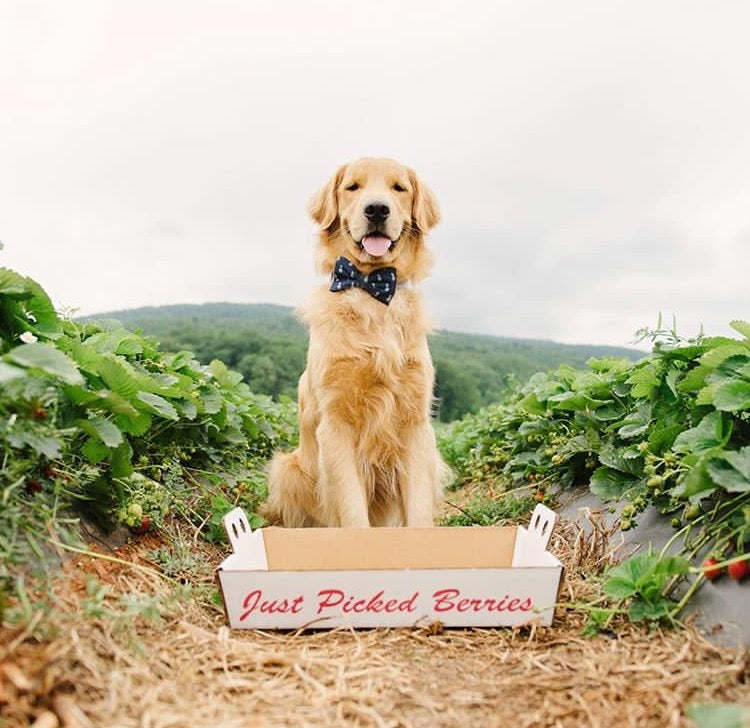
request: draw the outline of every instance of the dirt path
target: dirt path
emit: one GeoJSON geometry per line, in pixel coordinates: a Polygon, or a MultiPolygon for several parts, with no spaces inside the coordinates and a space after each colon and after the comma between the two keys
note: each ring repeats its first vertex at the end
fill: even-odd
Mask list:
{"type": "MultiPolygon", "coordinates": [[[[688,705],[705,702],[750,702],[747,651],[714,647],[689,626],[679,631],[652,631],[617,622],[609,633],[585,639],[580,633],[585,619],[581,611],[560,609],[551,628],[505,630],[385,630],[320,632],[299,634],[228,631],[221,608],[214,602],[211,566],[219,562],[222,551],[203,546],[177,549],[149,538],[116,553],[125,563],[82,557],[68,563],[52,593],[35,595],[37,607],[46,599],[54,613],[55,635],[38,631],[48,620],[39,617],[35,636],[6,630],[0,634],[0,726],[42,725],[85,726],[338,726],[609,726],[616,717],[617,726],[692,726],[683,715],[688,705]],[[174,573],[172,581],[128,563],[151,569],[159,559],[174,573]]],[[[584,600],[593,587],[587,577],[607,557],[603,544],[565,523],[553,545],[566,564],[565,600],[584,600]]]]}

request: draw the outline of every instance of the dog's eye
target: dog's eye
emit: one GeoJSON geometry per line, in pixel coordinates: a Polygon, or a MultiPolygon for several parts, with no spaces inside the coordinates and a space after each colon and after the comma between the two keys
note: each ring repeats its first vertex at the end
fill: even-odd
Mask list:
{"type": "Polygon", "coordinates": [[[399,192],[403,192],[407,190],[403,187],[403,186],[398,183],[395,183],[392,188],[394,191],[399,192]]]}
{"type": "Polygon", "coordinates": [[[355,191],[359,189],[359,184],[355,182],[349,185],[345,188],[348,191],[355,191]]]}

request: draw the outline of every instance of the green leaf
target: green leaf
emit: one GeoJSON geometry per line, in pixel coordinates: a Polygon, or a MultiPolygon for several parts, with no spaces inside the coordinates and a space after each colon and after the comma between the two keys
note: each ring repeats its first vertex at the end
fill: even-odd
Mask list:
{"type": "Polygon", "coordinates": [[[686,712],[689,718],[696,724],[696,728],[750,728],[750,707],[746,706],[729,704],[706,704],[704,705],[696,705],[688,707],[686,712]]]}
{"type": "Polygon", "coordinates": [[[198,411],[195,403],[189,400],[179,400],[176,404],[176,406],[182,415],[185,419],[192,420],[197,417],[198,411]]]}
{"type": "Polygon", "coordinates": [[[242,374],[228,369],[226,365],[221,360],[213,359],[208,366],[208,369],[220,385],[228,389],[234,388],[242,379],[242,374]]]}
{"type": "Polygon", "coordinates": [[[660,379],[656,370],[652,364],[648,363],[637,367],[626,381],[633,386],[630,394],[635,398],[648,398],[655,392],[659,385],[660,379]]]}
{"type": "Polygon", "coordinates": [[[716,390],[720,387],[720,383],[714,382],[703,387],[697,394],[695,400],[695,404],[698,406],[712,406],[716,390]]]}
{"type": "Polygon", "coordinates": [[[123,435],[119,428],[112,422],[103,417],[91,415],[87,420],[79,419],[75,423],[85,432],[91,436],[100,439],[107,447],[114,448],[120,445],[123,441],[123,435]]]}
{"type": "Polygon", "coordinates": [[[101,355],[90,347],[74,338],[69,345],[69,352],[71,356],[82,370],[92,374],[98,374],[98,366],[100,362],[101,355]]]}
{"type": "Polygon", "coordinates": [[[709,496],[716,490],[716,485],[709,475],[707,469],[705,459],[701,458],[684,476],[673,489],[672,494],[678,498],[688,498],[693,501],[696,501],[709,496]]]}
{"type": "Polygon", "coordinates": [[[101,331],[90,336],[85,340],[84,345],[90,350],[100,354],[114,354],[123,336],[131,336],[129,332],[122,330],[122,332],[105,331],[101,331]]]}
{"type": "Polygon", "coordinates": [[[732,320],[729,325],[736,331],[746,338],[746,339],[750,340],[750,323],[746,321],[742,320],[732,320]]]}
{"type": "Polygon", "coordinates": [[[123,431],[131,435],[138,436],[144,435],[150,428],[152,424],[152,417],[149,412],[134,410],[134,414],[121,414],[115,415],[115,422],[123,431]]]}
{"type": "Polygon", "coordinates": [[[711,349],[701,356],[699,360],[701,366],[713,369],[717,368],[726,360],[734,356],[748,354],[748,346],[740,342],[732,341],[731,343],[723,344],[711,349]]]}
{"type": "Polygon", "coordinates": [[[634,422],[629,424],[624,425],[617,430],[617,433],[623,438],[627,439],[636,437],[644,434],[647,430],[649,426],[649,422],[634,422]]]}
{"type": "Polygon", "coordinates": [[[604,466],[628,474],[638,476],[642,473],[642,460],[637,459],[637,457],[627,457],[628,452],[616,447],[610,443],[602,447],[598,454],[600,463],[604,466]]]}
{"type": "Polygon", "coordinates": [[[0,293],[12,297],[24,296],[27,292],[26,279],[22,276],[14,271],[3,267],[0,270],[0,293]]]}
{"type": "Polygon", "coordinates": [[[8,297],[1,304],[8,319],[14,322],[14,328],[17,334],[29,331],[41,337],[54,339],[60,336],[62,328],[61,323],[47,294],[38,283],[7,268],[0,268],[0,294],[8,297]]]}
{"type": "Polygon", "coordinates": [[[662,587],[675,576],[683,575],[687,573],[690,567],[688,561],[679,556],[662,556],[659,554],[654,554],[656,560],[652,568],[651,573],[646,578],[647,582],[655,581],[659,582],[662,587]]]}
{"type": "Polygon", "coordinates": [[[26,371],[22,368],[17,367],[6,363],[0,360],[0,383],[9,381],[26,375],[26,371]]]}
{"type": "Polygon", "coordinates": [[[735,412],[750,409],[750,382],[738,380],[725,382],[718,386],[713,395],[713,403],[716,408],[721,411],[735,412]]]}
{"type": "Polygon", "coordinates": [[[676,424],[658,429],[654,429],[650,435],[648,441],[648,450],[657,455],[660,455],[672,446],[676,438],[683,430],[683,425],[676,424]]]}
{"type": "Polygon", "coordinates": [[[638,595],[644,580],[651,575],[658,560],[658,555],[651,552],[635,555],[612,567],[606,573],[606,580],[603,585],[603,590],[607,595],[617,599],[629,598],[638,595]]]}
{"type": "Polygon", "coordinates": [[[192,365],[197,366],[197,361],[195,360],[195,356],[191,351],[182,350],[171,356],[164,357],[168,366],[175,371],[179,371],[181,369],[192,365]]]}
{"type": "Polygon", "coordinates": [[[687,393],[696,392],[705,386],[707,376],[713,371],[713,367],[701,364],[687,372],[681,381],[677,385],[678,392],[687,393]]]}
{"type": "Polygon", "coordinates": [[[55,437],[39,434],[35,432],[26,430],[28,431],[13,432],[7,435],[7,439],[13,447],[20,449],[26,446],[30,447],[37,453],[51,459],[58,459],[61,455],[61,444],[55,437]]]}
{"type": "Polygon", "coordinates": [[[729,492],[745,492],[750,491],[750,445],[736,451],[727,451],[722,456],[710,458],[706,464],[706,470],[714,482],[729,492]]]}
{"type": "Polygon", "coordinates": [[[641,621],[648,620],[656,621],[669,615],[675,604],[668,599],[663,598],[652,601],[636,598],[632,602],[628,611],[628,615],[631,621],[636,623],[641,621]]]}
{"type": "Polygon", "coordinates": [[[633,597],[637,594],[637,588],[634,581],[628,575],[611,575],[604,584],[603,590],[609,596],[615,599],[622,600],[633,597]]]}
{"type": "Polygon", "coordinates": [[[154,374],[146,379],[141,380],[143,390],[169,397],[183,397],[192,391],[192,380],[188,377],[182,375],[178,376],[171,374],[154,374]]]}
{"type": "Polygon", "coordinates": [[[682,370],[675,367],[671,367],[668,371],[666,376],[665,381],[668,387],[674,396],[677,400],[679,396],[677,386],[678,381],[682,375],[682,370]]]}
{"type": "Polygon", "coordinates": [[[25,319],[26,323],[30,320],[28,314],[34,319],[29,328],[33,333],[47,338],[56,339],[61,335],[62,329],[61,323],[52,303],[47,294],[40,285],[31,279],[27,278],[27,288],[31,295],[25,302],[26,315],[25,319]]]}
{"type": "Polygon", "coordinates": [[[99,400],[99,394],[88,389],[84,386],[72,385],[67,385],[65,388],[65,392],[72,403],[80,405],[88,406],[99,400]]]}
{"type": "MultiPolygon", "coordinates": [[[[242,445],[246,440],[245,435],[241,429],[236,426],[232,425],[224,428],[220,434],[220,441],[227,443],[230,443],[238,445],[242,445]]],[[[256,432],[257,434],[257,427],[256,432]]]]}
{"type": "Polygon", "coordinates": [[[750,490],[750,481],[741,474],[738,470],[733,467],[723,458],[711,458],[706,464],[707,471],[713,482],[720,486],[729,492],[745,492],[750,490]]]}
{"type": "Polygon", "coordinates": [[[136,336],[132,334],[123,338],[118,344],[115,350],[116,355],[131,356],[143,353],[143,346],[140,339],[136,336]]]}
{"type": "Polygon", "coordinates": [[[104,461],[110,454],[110,450],[100,439],[93,437],[89,437],[81,449],[83,456],[90,462],[95,464],[104,461]]]}
{"type": "Polygon", "coordinates": [[[111,474],[113,478],[129,477],[133,472],[132,460],[133,452],[131,445],[126,439],[120,446],[113,450],[110,460],[110,464],[111,474]]]}
{"type": "Polygon", "coordinates": [[[602,405],[603,401],[593,399],[583,394],[572,392],[566,392],[551,396],[548,400],[552,409],[558,411],[578,411],[593,410],[602,405]]]}
{"type": "Polygon", "coordinates": [[[650,404],[642,404],[629,416],[619,422],[612,425],[609,429],[618,428],[616,433],[623,438],[628,439],[641,436],[647,431],[651,422],[652,414],[652,409],[650,404]]]}
{"type": "Polygon", "coordinates": [[[714,371],[709,377],[707,381],[716,382],[739,379],[741,380],[750,381],[750,351],[744,354],[732,356],[725,359],[714,371]]]}
{"type": "Polygon", "coordinates": [[[215,414],[221,411],[222,407],[222,398],[220,393],[214,389],[202,389],[200,393],[203,412],[207,414],[215,414]]]}
{"type": "Polygon", "coordinates": [[[83,384],[83,378],[75,363],[64,354],[53,346],[47,343],[35,342],[16,347],[7,354],[8,358],[17,364],[33,369],[38,369],[47,374],[57,377],[70,384],[83,384]]]}
{"type": "Polygon", "coordinates": [[[97,393],[100,404],[114,414],[119,415],[123,415],[129,417],[134,417],[138,416],[139,412],[130,401],[119,394],[115,392],[107,390],[102,390],[97,393]]]}
{"type": "Polygon", "coordinates": [[[748,480],[750,480],[750,446],[746,446],[736,451],[726,451],[723,457],[726,461],[736,469],[748,480]]]}
{"type": "Polygon", "coordinates": [[[101,356],[98,367],[99,375],[108,388],[112,390],[127,400],[132,401],[139,389],[137,376],[135,370],[124,360],[112,354],[106,354],[101,356]]]}
{"type": "Polygon", "coordinates": [[[137,393],[136,398],[146,409],[152,413],[169,420],[179,420],[179,416],[174,406],[164,398],[156,394],[141,391],[137,393]]]}
{"type": "Polygon", "coordinates": [[[718,412],[712,412],[705,416],[698,425],[683,432],[676,438],[672,448],[676,452],[690,452],[697,453],[717,447],[724,447],[730,438],[732,428],[731,423],[725,424],[722,414],[718,412]]]}
{"type": "Polygon", "coordinates": [[[535,415],[543,415],[546,410],[545,404],[541,403],[535,393],[531,392],[525,396],[521,402],[521,407],[530,414],[535,415]]]}
{"type": "Polygon", "coordinates": [[[593,494],[605,501],[619,500],[626,491],[634,486],[639,480],[631,475],[606,467],[600,467],[595,470],[590,479],[590,489],[593,494]]]}
{"type": "Polygon", "coordinates": [[[603,587],[606,594],[614,598],[621,600],[626,598],[638,596],[652,605],[657,605],[663,600],[662,592],[667,583],[674,577],[684,574],[688,571],[689,565],[686,560],[675,556],[662,556],[649,548],[648,552],[633,556],[608,570],[603,587]]]}
{"type": "Polygon", "coordinates": [[[618,402],[611,401],[597,408],[591,413],[594,419],[605,422],[614,421],[622,418],[626,411],[623,405],[618,402]]]}

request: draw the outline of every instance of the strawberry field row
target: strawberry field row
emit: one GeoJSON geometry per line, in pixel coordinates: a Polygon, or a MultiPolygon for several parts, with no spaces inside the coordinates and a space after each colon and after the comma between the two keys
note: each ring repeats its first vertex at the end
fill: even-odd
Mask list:
{"type": "MultiPolygon", "coordinates": [[[[441,451],[462,482],[490,482],[497,491],[529,484],[543,492],[551,488],[585,485],[605,502],[622,502],[620,528],[630,530],[647,508],[657,508],[682,537],[682,556],[709,553],[715,564],[728,560],[740,578],[747,572],[750,531],[750,324],[740,320],[731,322],[739,338],[700,336],[686,341],[671,331],[646,332],[654,341],[652,354],[635,363],[613,358],[591,359],[584,371],[563,366],[552,372],[536,374],[503,402],[457,422],[440,433],[441,451]]],[[[630,598],[638,616],[662,616],[671,612],[662,589],[690,570],[687,560],[651,554],[623,566],[627,588],[611,587],[620,599],[630,598]]]]}
{"type": "Polygon", "coordinates": [[[36,538],[51,530],[60,531],[80,509],[108,529],[122,524],[142,532],[160,524],[169,512],[181,509],[211,537],[219,534],[219,516],[239,501],[252,513],[265,492],[262,464],[274,448],[295,438],[294,410],[252,393],[239,375],[216,359],[205,367],[189,351],[164,352],[153,338],[128,331],[116,322],[80,323],[58,317],[45,291],[35,281],[0,267],[0,569],[7,574],[9,564],[41,554],[36,538]]]}

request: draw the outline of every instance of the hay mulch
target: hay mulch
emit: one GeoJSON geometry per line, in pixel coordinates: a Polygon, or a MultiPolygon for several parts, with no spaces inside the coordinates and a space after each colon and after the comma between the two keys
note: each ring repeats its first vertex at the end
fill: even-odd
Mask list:
{"type": "MultiPolygon", "coordinates": [[[[383,630],[288,633],[229,631],[221,609],[210,600],[211,576],[207,568],[189,576],[195,586],[191,596],[176,601],[175,581],[122,563],[82,556],[67,564],[53,591],[57,634],[41,639],[34,623],[24,631],[0,630],[0,727],[33,725],[43,728],[210,726],[522,726],[689,726],[684,710],[691,704],[713,702],[750,703],[748,652],[742,648],[730,649],[710,644],[690,623],[679,630],[648,629],[616,621],[608,633],[583,638],[584,612],[574,609],[559,609],[553,626],[478,630],[383,630]],[[161,616],[128,610],[127,604],[155,604],[161,616]]],[[[586,530],[565,522],[554,537],[554,548],[567,567],[562,601],[583,602],[598,593],[591,577],[613,559],[607,535],[593,518],[594,527],[586,530]]],[[[116,557],[147,567],[155,543],[147,541],[121,548],[116,557]]],[[[202,564],[217,564],[222,553],[203,547],[202,564]]]]}

